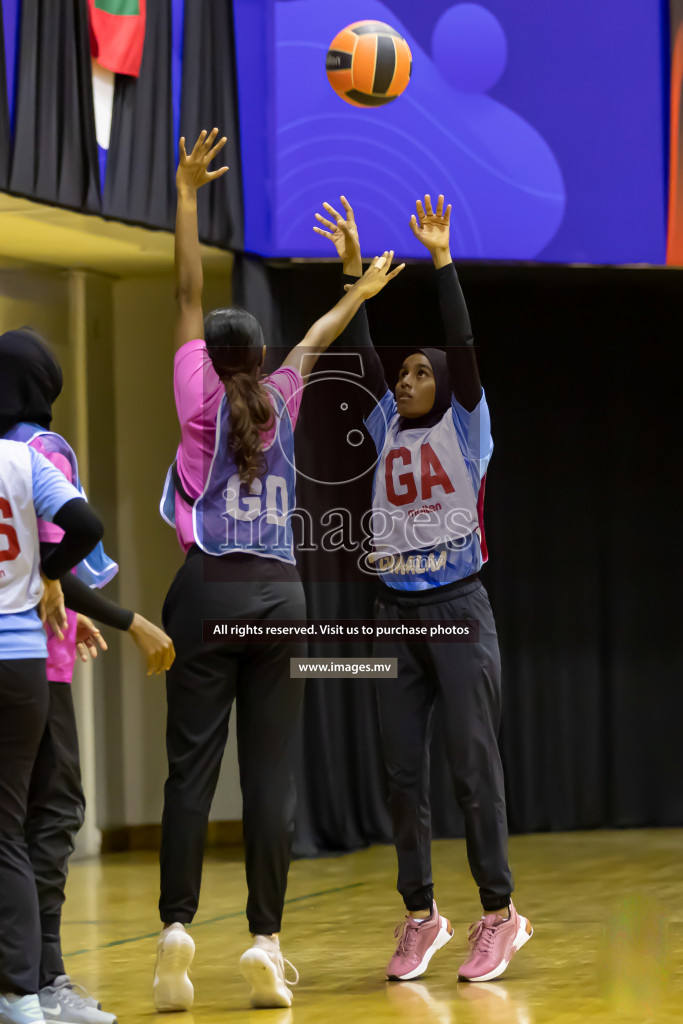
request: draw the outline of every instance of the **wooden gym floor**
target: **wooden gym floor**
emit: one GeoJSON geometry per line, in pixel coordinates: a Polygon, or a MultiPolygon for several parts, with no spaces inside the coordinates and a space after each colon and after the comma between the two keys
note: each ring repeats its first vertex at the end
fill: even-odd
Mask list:
{"type": "MultiPolygon", "coordinates": [[[[262,1019],[263,1024],[350,1022],[461,1024],[569,1024],[575,1022],[671,1022],[683,1020],[683,829],[534,835],[511,839],[511,863],[517,879],[516,906],[534,923],[534,939],[517,955],[501,981],[476,985],[458,984],[456,972],[464,952],[467,927],[480,913],[462,841],[435,841],[433,855],[438,909],[454,923],[455,938],[435,956],[424,979],[411,983],[386,983],[382,970],[393,950],[393,928],[403,915],[395,889],[395,856],[392,847],[377,847],[354,854],[293,862],[282,933],[282,949],[301,974],[292,1010],[250,1011],[236,961],[250,942],[243,912],[246,892],[240,850],[217,851],[206,858],[201,906],[192,930],[197,949],[192,975],[196,1000],[191,1013],[158,1017],[169,1024],[234,1024],[262,1019]]],[[[63,936],[67,969],[126,1024],[153,1019],[151,987],[157,931],[158,866],[154,854],[127,853],[74,864],[69,881],[63,936]]]]}

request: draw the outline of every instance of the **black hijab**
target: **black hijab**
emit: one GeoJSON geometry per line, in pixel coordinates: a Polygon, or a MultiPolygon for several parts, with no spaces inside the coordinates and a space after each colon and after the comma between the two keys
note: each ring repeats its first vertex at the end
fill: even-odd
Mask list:
{"type": "Polygon", "coordinates": [[[399,430],[432,427],[441,420],[444,414],[451,405],[451,396],[452,390],[446,354],[443,350],[432,348],[421,348],[410,354],[419,353],[425,355],[431,366],[435,381],[435,397],[431,410],[419,417],[413,418],[399,417],[399,430]]]}
{"type": "Polygon", "coordinates": [[[52,405],[62,390],[63,380],[61,367],[45,341],[28,327],[0,334],[0,438],[18,422],[34,423],[46,429],[50,428],[52,416],[52,405]]]}

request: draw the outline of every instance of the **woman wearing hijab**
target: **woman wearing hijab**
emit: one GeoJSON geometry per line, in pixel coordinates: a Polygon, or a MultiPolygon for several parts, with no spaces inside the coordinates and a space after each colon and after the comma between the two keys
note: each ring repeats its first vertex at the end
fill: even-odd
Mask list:
{"type": "MultiPolygon", "coordinates": [[[[99,544],[61,581],[67,607],[67,625],[59,637],[48,626],[47,655],[49,702],[47,722],[33,769],[26,822],[26,837],[38,889],[42,935],[42,954],[40,968],[40,1001],[46,1012],[59,1016],[62,1024],[114,1024],[114,1015],[100,1011],[97,1002],[71,983],[63,962],[60,937],[61,917],[69,861],[76,835],[84,820],[85,800],[81,783],[78,742],[71,684],[77,648],[84,659],[106,645],[87,615],[106,625],[130,633],[146,659],[148,673],[164,671],[174,656],[171,641],[162,631],[142,617],[107,600],[98,592],[119,570],[99,544]]],[[[0,334],[0,436],[23,443],[47,458],[82,495],[76,456],[66,440],[51,429],[52,407],[62,389],[62,369],[47,343],[35,331],[25,328],[0,334]]],[[[40,519],[37,525],[42,557],[47,559],[63,535],[59,525],[40,519]]]]}
{"type": "MultiPolygon", "coordinates": [[[[429,748],[434,711],[442,722],[455,794],[465,819],[468,860],[480,893],[484,915],[470,928],[470,955],[458,970],[460,979],[485,982],[503,974],[513,954],[532,936],[531,924],[515,910],[511,897],[513,882],[507,859],[507,829],[503,773],[497,739],[501,713],[500,660],[494,618],[478,571],[487,557],[483,528],[484,478],[492,452],[489,411],[479,377],[468,313],[449,251],[450,204],[445,210],[442,195],[434,211],[429,195],[411,218],[411,230],[432,256],[446,337],[446,350],[419,346],[403,360],[394,394],[387,386],[381,364],[371,342],[364,310],[359,311],[343,340],[362,347],[366,385],[372,393],[364,421],[379,453],[373,487],[373,566],[382,584],[375,608],[377,620],[388,626],[415,619],[435,627],[453,620],[469,620],[477,631],[475,642],[446,643],[399,641],[381,645],[381,655],[393,654],[398,660],[398,679],[377,681],[381,737],[389,784],[389,804],[398,858],[398,886],[408,914],[397,932],[398,946],[386,969],[389,980],[408,980],[423,975],[433,954],[453,937],[450,922],[439,914],[433,895],[429,793],[429,748]]],[[[323,227],[313,229],[333,241],[343,261],[348,285],[362,270],[358,235],[352,208],[342,196],[345,218],[326,203],[327,217],[316,215],[323,227]]]]}
{"type": "Polygon", "coordinates": [[[403,267],[390,271],[392,254],[385,252],[337,305],[313,325],[276,371],[262,379],[265,342],[259,322],[243,309],[218,309],[202,315],[203,280],[197,221],[197,189],[228,171],[207,169],[227,140],[202,132],[189,157],[181,138],[175,244],[177,320],[173,386],[182,439],[162,497],[161,514],[174,527],[186,557],[167,594],[163,620],[178,653],[167,679],[167,749],[169,765],[162,824],[160,914],[163,927],[158,943],[153,995],[157,1010],[189,1010],[195,994],[187,973],[195,948],[187,926],[198,908],[206,827],[226,742],[233,701],[237,703],[237,737],[248,892],[247,916],[254,945],[241,956],[240,967],[250,986],[253,1007],[291,1006],[279,941],[294,822],[295,791],[292,777],[297,729],[303,695],[303,680],[290,678],[290,658],[305,653],[305,646],[265,635],[270,619],[306,620],[304,593],[296,566],[290,513],[295,509],[294,432],[305,379],[319,357],[344,328],[365,299],[379,292],[403,267]],[[245,642],[239,636],[203,634],[212,619],[265,630],[256,642],[245,642]]]}
{"type": "Polygon", "coordinates": [[[44,624],[43,602],[53,606],[49,619],[58,637],[66,623],[59,578],[90,552],[102,535],[102,525],[79,493],[45,458],[21,443],[0,439],[0,1020],[6,1024],[44,1024],[44,1009],[38,996],[41,954],[41,923],[37,887],[26,834],[26,821],[32,775],[48,716],[49,693],[46,672],[47,647],[44,624]],[[36,516],[57,523],[63,532],[62,541],[41,561],[36,516]]]}

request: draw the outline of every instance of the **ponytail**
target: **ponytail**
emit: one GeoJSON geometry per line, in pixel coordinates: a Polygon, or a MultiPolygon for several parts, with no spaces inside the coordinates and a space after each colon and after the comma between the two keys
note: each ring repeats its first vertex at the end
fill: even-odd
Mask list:
{"type": "Polygon", "coordinates": [[[262,449],[261,430],[267,429],[273,422],[273,409],[266,393],[253,373],[240,370],[226,375],[222,379],[230,409],[230,444],[241,481],[250,488],[255,478],[264,476],[267,469],[267,462],[262,449]]]}
{"type": "Polygon", "coordinates": [[[273,420],[273,408],[264,389],[259,385],[258,376],[263,356],[264,342],[262,330],[257,320],[243,309],[232,307],[217,309],[208,314],[205,321],[205,335],[207,351],[217,374],[223,383],[230,408],[230,444],[241,481],[250,488],[255,478],[264,476],[267,470],[267,462],[263,452],[260,432],[269,427],[273,420]]]}

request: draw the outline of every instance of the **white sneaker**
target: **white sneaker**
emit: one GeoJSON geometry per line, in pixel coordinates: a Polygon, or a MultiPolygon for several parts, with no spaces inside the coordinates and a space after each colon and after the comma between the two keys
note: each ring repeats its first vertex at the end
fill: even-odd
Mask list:
{"type": "Polygon", "coordinates": [[[43,987],[38,994],[43,1016],[47,1022],[59,1019],[60,1024],[117,1024],[117,1019],[115,1015],[101,1010],[95,1000],[79,985],[71,981],[70,976],[62,975],[56,978],[51,985],[43,987]]]}
{"type": "Polygon", "coordinates": [[[154,1005],[157,1011],[162,1012],[189,1010],[192,1006],[194,997],[194,989],[188,975],[188,970],[194,957],[195,945],[193,940],[182,923],[174,923],[162,931],[158,939],[153,988],[154,1005]]]}
{"type": "Polygon", "coordinates": [[[240,968],[245,979],[251,986],[250,1001],[253,1008],[291,1007],[293,995],[289,987],[298,984],[299,974],[291,963],[283,958],[276,941],[263,936],[256,936],[253,946],[240,957],[240,968]],[[296,976],[295,981],[286,981],[285,976],[285,963],[293,970],[296,976]]]}
{"type": "Polygon", "coordinates": [[[45,1022],[38,995],[34,994],[21,996],[9,993],[0,994],[0,1024],[45,1024],[45,1022]]]}

